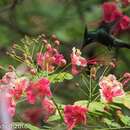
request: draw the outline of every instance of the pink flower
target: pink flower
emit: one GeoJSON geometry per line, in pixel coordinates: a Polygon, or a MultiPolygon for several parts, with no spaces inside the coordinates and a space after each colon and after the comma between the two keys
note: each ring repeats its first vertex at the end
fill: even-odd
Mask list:
{"type": "Polygon", "coordinates": [[[125,6],[129,6],[130,4],[130,0],[122,0],[122,2],[124,5],[125,6]]]}
{"type": "Polygon", "coordinates": [[[54,105],[52,101],[47,98],[44,98],[42,101],[42,105],[43,111],[44,121],[46,122],[48,120],[49,116],[53,115],[56,111],[55,105],[54,105]]]}
{"type": "Polygon", "coordinates": [[[15,99],[19,100],[17,99],[21,99],[20,98],[27,87],[27,82],[24,78],[23,80],[19,80],[21,81],[17,80],[14,82],[14,86],[10,89],[10,91],[15,98],[15,99]]]}
{"type": "Polygon", "coordinates": [[[68,105],[64,107],[64,120],[68,127],[68,129],[66,130],[72,130],[76,125],[81,124],[86,124],[86,115],[88,111],[87,108],[81,107],[82,106],[72,105],[68,105]]]}
{"type": "Polygon", "coordinates": [[[6,84],[10,84],[8,85],[12,84],[13,81],[14,83],[14,79],[15,81],[17,77],[16,76],[15,72],[9,72],[5,73],[6,74],[2,77],[1,82],[1,83],[6,84]]]}
{"type": "Polygon", "coordinates": [[[37,64],[40,66],[43,64],[44,58],[43,54],[40,52],[38,53],[37,54],[37,64]]]}
{"type": "Polygon", "coordinates": [[[101,97],[103,101],[108,102],[108,103],[113,101],[113,98],[119,96],[123,96],[124,94],[124,90],[122,88],[123,86],[121,82],[120,84],[119,80],[118,82],[115,76],[110,74],[111,75],[106,76],[108,77],[104,77],[99,81],[99,85],[101,89],[100,90],[101,97]]]}
{"type": "Polygon", "coordinates": [[[119,23],[118,25],[117,23],[116,31],[119,32],[127,30],[130,28],[130,17],[124,15],[121,19],[119,23]]]}
{"type": "Polygon", "coordinates": [[[36,94],[34,94],[31,88],[29,89],[28,89],[26,93],[27,95],[27,100],[30,104],[34,104],[36,101],[36,94]]]}
{"type": "Polygon", "coordinates": [[[57,65],[62,66],[64,66],[66,64],[66,60],[65,60],[63,55],[59,53],[58,53],[54,55],[55,59],[54,63],[57,65]]]}
{"type": "Polygon", "coordinates": [[[130,29],[130,25],[129,27],[130,23],[130,18],[128,16],[124,15],[123,14],[118,8],[117,9],[116,3],[112,2],[105,2],[102,7],[103,9],[103,21],[107,23],[118,20],[120,20],[116,27],[115,27],[113,31],[114,33],[118,33],[122,31],[130,29]]]}
{"type": "Polygon", "coordinates": [[[39,95],[44,96],[42,97],[48,96],[52,96],[52,94],[50,88],[50,81],[48,79],[44,78],[43,78],[39,80],[34,84],[33,89],[37,91],[39,95]]]}
{"type": "Polygon", "coordinates": [[[10,116],[14,116],[15,114],[16,107],[16,103],[15,100],[14,100],[12,95],[8,93],[6,94],[7,102],[8,111],[10,115],[10,116]]]}
{"type": "Polygon", "coordinates": [[[87,60],[85,58],[81,57],[81,53],[79,49],[73,48],[72,51],[71,58],[72,70],[72,74],[76,75],[77,74],[81,71],[78,69],[78,66],[85,67],[87,66],[87,60]]]}
{"type": "Polygon", "coordinates": [[[23,116],[23,119],[28,122],[32,123],[38,126],[41,124],[39,124],[40,120],[42,120],[43,117],[42,112],[43,112],[42,108],[32,108],[30,109],[25,110],[25,111],[22,116],[23,116]]]}
{"type": "Polygon", "coordinates": [[[126,85],[130,80],[130,73],[126,72],[127,73],[124,73],[123,77],[124,79],[122,83],[124,84],[122,85],[126,85]]]}
{"type": "Polygon", "coordinates": [[[97,63],[95,59],[88,59],[88,60],[81,56],[81,51],[78,49],[76,49],[75,46],[72,50],[71,58],[72,70],[71,70],[73,75],[74,75],[78,74],[81,70],[81,69],[85,67],[89,64],[96,64],[97,63]]]}
{"type": "Polygon", "coordinates": [[[106,2],[102,5],[103,11],[103,21],[107,22],[111,22],[117,19],[118,17],[119,19],[122,15],[122,14],[118,8],[117,9],[116,3],[112,2],[106,2]]]}
{"type": "Polygon", "coordinates": [[[40,69],[45,70],[50,72],[54,71],[54,70],[57,65],[61,67],[62,67],[66,64],[66,60],[65,60],[63,55],[59,53],[57,49],[53,48],[50,44],[47,44],[46,46],[46,50],[47,49],[45,53],[43,55],[40,51],[37,55],[37,64],[42,68],[40,69]]]}
{"type": "Polygon", "coordinates": [[[30,83],[30,85],[27,89],[27,101],[28,99],[29,103],[34,104],[37,97],[39,97],[43,99],[45,96],[52,96],[52,94],[50,88],[50,81],[49,80],[45,78],[42,78],[37,81],[33,83],[30,83]]]}

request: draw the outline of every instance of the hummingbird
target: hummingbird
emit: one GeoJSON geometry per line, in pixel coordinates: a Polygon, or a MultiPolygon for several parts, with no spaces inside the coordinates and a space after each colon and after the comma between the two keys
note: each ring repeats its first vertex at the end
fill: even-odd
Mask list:
{"type": "Polygon", "coordinates": [[[87,25],[85,28],[84,35],[83,44],[81,48],[81,50],[86,46],[90,44],[91,43],[97,42],[105,46],[110,50],[113,48],[125,48],[130,49],[130,44],[127,43],[119,39],[112,35],[112,31],[120,21],[121,19],[121,18],[117,20],[110,23],[108,23],[102,22],[102,23],[96,30],[92,31],[88,31],[87,25]]]}

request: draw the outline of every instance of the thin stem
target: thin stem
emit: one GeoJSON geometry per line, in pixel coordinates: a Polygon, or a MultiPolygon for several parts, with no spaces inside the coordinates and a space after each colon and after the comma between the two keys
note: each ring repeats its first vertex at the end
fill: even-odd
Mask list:
{"type": "Polygon", "coordinates": [[[109,66],[107,66],[103,72],[101,76],[102,79],[103,77],[109,68],[109,66]]]}
{"type": "Polygon", "coordinates": [[[89,96],[81,87],[77,87],[79,88],[81,92],[83,92],[84,95],[88,97],[89,96]]]}
{"type": "Polygon", "coordinates": [[[18,104],[25,101],[26,99],[25,97],[24,99],[20,99],[22,100],[16,102],[16,104],[18,104]]]}
{"type": "Polygon", "coordinates": [[[70,63],[64,67],[60,72],[62,72],[72,64],[70,63]]]}
{"type": "Polygon", "coordinates": [[[89,93],[90,91],[89,95],[89,99],[91,103],[92,97],[92,78],[90,74],[90,82],[89,83],[90,87],[89,91],[90,89],[89,93]]]}
{"type": "Polygon", "coordinates": [[[92,90],[92,92],[93,94],[98,86],[98,82],[92,90]]]}
{"type": "Polygon", "coordinates": [[[85,86],[89,92],[89,86],[88,88],[89,84],[89,83],[84,80],[85,77],[82,73],[82,81],[84,82],[85,86]]]}
{"type": "Polygon", "coordinates": [[[101,96],[99,95],[97,95],[94,100],[95,101],[101,96]]]}
{"type": "Polygon", "coordinates": [[[130,129],[130,127],[121,127],[117,128],[104,128],[99,130],[113,130],[126,129],[130,129]]]}
{"type": "Polygon", "coordinates": [[[31,56],[33,59],[35,47],[35,43],[33,43],[32,51],[31,56]]]}
{"type": "Polygon", "coordinates": [[[125,78],[123,77],[122,77],[118,79],[119,82],[123,80],[125,78]]]}
{"type": "Polygon", "coordinates": [[[100,93],[98,92],[97,92],[92,95],[95,96],[100,93]]]}
{"type": "Polygon", "coordinates": [[[47,70],[47,78],[48,76],[48,63],[46,64],[47,70]]]}
{"type": "Polygon", "coordinates": [[[64,120],[59,108],[53,97],[51,98],[58,112],[61,119],[62,120],[64,120]]]}

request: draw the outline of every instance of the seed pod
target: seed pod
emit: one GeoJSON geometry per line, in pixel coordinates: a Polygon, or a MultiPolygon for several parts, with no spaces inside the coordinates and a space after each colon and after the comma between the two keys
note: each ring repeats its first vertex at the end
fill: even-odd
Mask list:
{"type": "Polygon", "coordinates": [[[9,65],[8,68],[9,72],[13,72],[14,70],[14,69],[13,65],[9,65]]]}
{"type": "Polygon", "coordinates": [[[90,71],[90,74],[93,79],[96,79],[96,75],[97,71],[96,67],[93,66],[90,71]]]}

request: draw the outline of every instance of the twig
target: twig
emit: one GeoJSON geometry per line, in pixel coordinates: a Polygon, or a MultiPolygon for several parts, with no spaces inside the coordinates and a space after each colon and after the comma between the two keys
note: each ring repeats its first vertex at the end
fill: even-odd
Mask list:
{"type": "Polygon", "coordinates": [[[6,6],[1,9],[0,8],[0,13],[2,13],[11,9],[12,10],[13,8],[14,10],[18,3],[18,0],[13,0],[12,3],[6,6]]]}
{"type": "Polygon", "coordinates": [[[55,98],[51,98],[58,112],[60,117],[61,117],[61,120],[64,120],[59,108],[57,104],[54,99],[55,98]]]}

